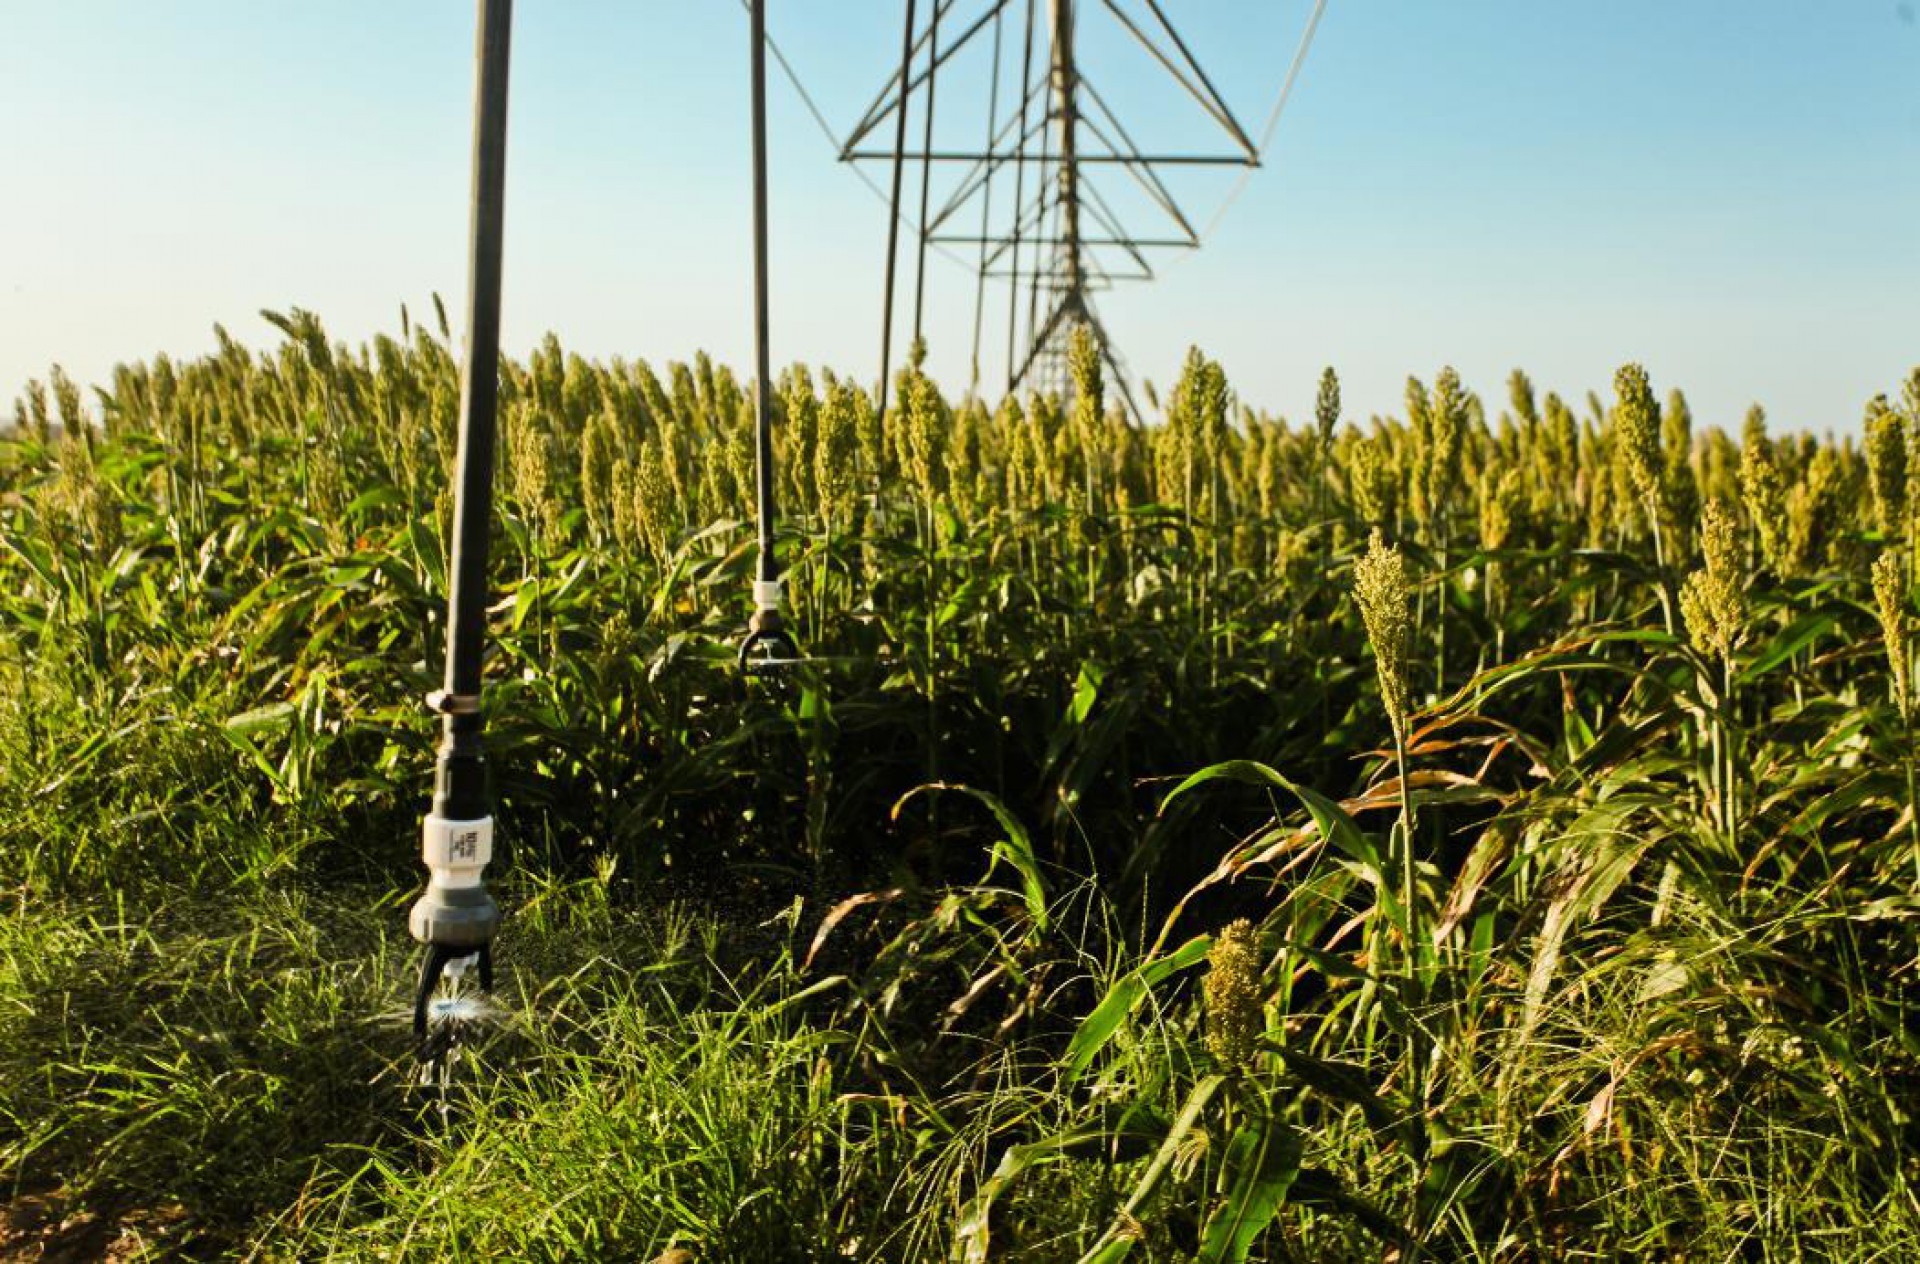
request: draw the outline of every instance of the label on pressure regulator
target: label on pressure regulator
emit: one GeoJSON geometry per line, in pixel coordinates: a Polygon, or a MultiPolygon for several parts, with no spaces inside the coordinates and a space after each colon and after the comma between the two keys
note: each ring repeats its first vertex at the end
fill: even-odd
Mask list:
{"type": "Polygon", "coordinates": [[[423,822],[422,859],[437,884],[447,887],[478,886],[482,872],[491,859],[492,851],[493,823],[491,816],[472,820],[452,820],[429,814],[423,822]]]}

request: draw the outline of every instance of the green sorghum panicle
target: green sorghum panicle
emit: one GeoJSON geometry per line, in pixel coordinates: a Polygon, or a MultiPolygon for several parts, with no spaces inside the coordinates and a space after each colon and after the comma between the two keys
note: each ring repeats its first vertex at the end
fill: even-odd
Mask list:
{"type": "Polygon", "coordinates": [[[1662,416],[1664,459],[1667,473],[1670,477],[1687,472],[1690,468],[1693,445],[1692,413],[1683,391],[1676,387],[1670,390],[1667,404],[1662,416]]]}
{"type": "Polygon", "coordinates": [[[1404,395],[1409,431],[1417,453],[1423,457],[1431,440],[1431,412],[1427,389],[1417,377],[1409,376],[1405,384],[1404,395]]]}
{"type": "Polygon", "coordinates": [[[936,387],[926,375],[914,372],[909,381],[905,397],[906,456],[911,478],[923,501],[930,503],[945,489],[945,428],[942,406],[936,387]]]}
{"type": "MultiPolygon", "coordinates": [[[[573,433],[600,410],[604,395],[600,372],[577,354],[568,354],[562,385],[560,415],[566,433],[573,433]]],[[[699,356],[704,368],[709,368],[703,351],[699,356]]]]}
{"type": "Polygon", "coordinates": [[[1442,369],[1437,377],[1429,405],[1429,446],[1425,471],[1427,516],[1429,520],[1440,518],[1452,493],[1466,432],[1469,413],[1469,401],[1457,373],[1450,365],[1442,369]]]}
{"type": "Polygon", "coordinates": [[[24,396],[33,434],[43,446],[49,445],[52,439],[50,410],[45,385],[37,379],[30,379],[25,387],[24,396]]]}
{"type": "Polygon", "coordinates": [[[670,391],[669,410],[656,419],[663,428],[670,422],[690,427],[697,424],[699,409],[698,391],[690,367],[680,361],[669,364],[670,391]]]}
{"type": "Polygon", "coordinates": [[[1911,680],[1910,676],[1912,627],[1908,609],[1906,576],[1900,557],[1888,551],[1875,559],[1871,570],[1872,584],[1889,664],[1895,706],[1903,717],[1912,713],[1911,680]]]}
{"type": "Polygon", "coordinates": [[[1040,463],[1031,432],[1017,404],[1010,395],[1001,407],[1007,429],[1006,488],[1008,506],[1016,511],[1037,508],[1040,503],[1039,485],[1041,478],[1040,463]]]}
{"type": "Polygon", "coordinates": [[[1520,425],[1530,433],[1536,428],[1540,419],[1535,399],[1534,387],[1529,377],[1523,370],[1516,368],[1509,374],[1508,385],[1510,406],[1520,425]]]}
{"type": "Polygon", "coordinates": [[[1405,738],[1410,712],[1406,682],[1411,633],[1411,584],[1405,559],[1397,548],[1386,545],[1377,527],[1371,535],[1367,553],[1355,562],[1355,596],[1370,643],[1374,651],[1382,699],[1397,736],[1405,738]]]}
{"type": "Polygon", "coordinates": [[[552,440],[543,415],[529,401],[512,411],[508,432],[508,466],[514,495],[522,510],[536,526],[542,536],[549,537],[558,530],[565,508],[558,495],[552,460],[552,440]]]}
{"type": "Polygon", "coordinates": [[[686,499],[686,469],[681,458],[686,446],[683,441],[688,427],[676,418],[662,423],[657,432],[657,442],[653,446],[659,449],[661,475],[666,479],[676,503],[684,503],[686,499]]]}
{"type": "Polygon", "coordinates": [[[1906,428],[1906,465],[1907,509],[1910,516],[1920,518],[1920,368],[1914,368],[1903,386],[1901,407],[1906,428]]]}
{"type": "Polygon", "coordinates": [[[101,475],[92,452],[85,444],[66,438],[58,444],[59,477],[48,486],[50,506],[66,534],[90,551],[96,560],[104,559],[118,548],[122,540],[119,499],[111,485],[101,475]]]}
{"type": "Polygon", "coordinates": [[[1741,496],[1738,472],[1741,455],[1739,447],[1721,430],[1714,428],[1707,433],[1702,442],[1701,448],[1699,490],[1703,496],[1737,503],[1741,496]]]}
{"type": "Polygon", "coordinates": [[[696,388],[696,397],[703,412],[711,414],[716,398],[716,389],[714,368],[710,356],[703,350],[695,350],[692,372],[696,388]]]}
{"type": "Polygon", "coordinates": [[[1091,329],[1082,323],[1075,326],[1069,338],[1068,360],[1072,384],[1074,405],[1073,420],[1075,426],[1088,433],[1101,416],[1104,408],[1104,391],[1100,347],[1091,329]]]}
{"type": "Polygon", "coordinates": [[[1195,430],[1194,438],[1197,444],[1195,476],[1198,484],[1196,491],[1202,497],[1208,517],[1217,519],[1220,508],[1215,502],[1215,484],[1210,474],[1221,467],[1228,433],[1229,388],[1223,367],[1217,362],[1203,359],[1193,402],[1195,430]]]}
{"type": "Polygon", "coordinates": [[[733,423],[727,428],[722,455],[733,491],[731,502],[739,512],[745,513],[755,503],[756,481],[756,420],[754,403],[744,396],[736,406],[733,423]]]}
{"type": "Polygon", "coordinates": [[[1660,415],[1645,369],[1635,362],[1619,368],[1615,377],[1616,402],[1614,417],[1621,458],[1635,489],[1643,501],[1657,504],[1662,488],[1664,461],[1660,415]]]}
{"type": "Polygon", "coordinates": [[[632,372],[648,428],[654,428],[662,424],[672,415],[673,405],[654,370],[646,360],[642,359],[633,363],[632,372]]]}
{"type": "Polygon", "coordinates": [[[1410,376],[1405,384],[1405,401],[1408,418],[1406,459],[1402,466],[1407,480],[1406,503],[1413,520],[1422,527],[1431,519],[1434,507],[1429,498],[1430,483],[1429,472],[1433,442],[1432,413],[1426,388],[1420,380],[1410,376]]]}
{"type": "Polygon", "coordinates": [[[1579,427],[1573,412],[1557,394],[1549,393],[1545,403],[1543,423],[1543,442],[1556,478],[1556,490],[1570,492],[1579,471],[1579,427]]]}
{"type": "Polygon", "coordinates": [[[1786,562],[1793,572],[1804,573],[1817,569],[1824,561],[1837,498],[1841,491],[1842,473],[1833,448],[1820,447],[1807,464],[1802,478],[1788,489],[1786,497],[1786,562]]]}
{"type": "Polygon", "coordinates": [[[1152,439],[1154,496],[1160,503],[1171,506],[1182,505],[1185,493],[1186,464],[1185,459],[1186,438],[1183,428],[1174,415],[1156,431],[1152,439]]]}
{"type": "Polygon", "coordinates": [[[788,483],[795,497],[803,503],[817,495],[816,476],[816,452],[819,437],[820,405],[811,376],[805,366],[795,364],[776,389],[778,405],[784,409],[783,455],[788,473],[788,483]]]}
{"type": "Polygon", "coordinates": [[[1392,459],[1382,440],[1375,438],[1362,438],[1353,445],[1350,461],[1351,491],[1355,506],[1364,520],[1376,526],[1386,524],[1393,516],[1397,475],[1392,459]]]}
{"type": "Polygon", "coordinates": [[[663,564],[679,531],[678,505],[672,480],[668,472],[668,457],[658,442],[643,448],[633,479],[633,516],[639,541],[656,563],[663,564]]]}
{"type": "Polygon", "coordinates": [[[1701,520],[1701,541],[1705,566],[1689,575],[1680,592],[1681,611],[1691,640],[1699,651],[1731,662],[1732,652],[1745,640],[1747,617],[1744,550],[1735,516],[1730,507],[1712,500],[1706,504],[1701,520]]]}
{"type": "Polygon", "coordinates": [[[609,515],[612,538],[622,550],[630,552],[639,542],[639,529],[636,514],[635,471],[633,463],[623,456],[615,460],[609,479],[609,515]]]}
{"type": "Polygon", "coordinates": [[[1503,411],[1500,415],[1497,430],[1492,436],[1491,445],[1481,454],[1482,460],[1499,463],[1519,463],[1523,458],[1523,442],[1529,442],[1510,413],[1503,411]]]}
{"type": "Polygon", "coordinates": [[[47,379],[54,384],[54,411],[60,414],[60,426],[69,439],[92,445],[95,430],[86,419],[86,410],[81,403],[81,389],[60,365],[55,365],[47,379]]]}
{"type": "Polygon", "coordinates": [[[1334,369],[1330,366],[1324,369],[1319,384],[1315,413],[1320,446],[1324,450],[1332,445],[1334,431],[1341,415],[1341,399],[1339,379],[1334,369]]]}
{"type": "Polygon", "coordinates": [[[555,408],[561,407],[564,391],[565,355],[556,335],[549,331],[530,355],[527,370],[532,380],[532,389],[536,403],[555,408]]]}
{"type": "Polygon", "coordinates": [[[1512,534],[1517,517],[1524,503],[1519,469],[1509,468],[1502,472],[1486,471],[1478,485],[1480,541],[1485,550],[1498,550],[1505,547],[1512,534]]]}
{"type": "Polygon", "coordinates": [[[1208,954],[1209,970],[1203,982],[1206,1023],[1206,1046],[1221,1068],[1235,1072],[1249,1068],[1259,1050],[1259,1042],[1265,1031],[1264,989],[1256,934],[1252,922],[1243,918],[1230,923],[1217,937],[1208,954]]]}
{"type": "Polygon", "coordinates": [[[1580,466],[1575,478],[1575,489],[1585,511],[1585,536],[1588,547],[1603,547],[1614,520],[1613,502],[1615,487],[1612,471],[1613,462],[1610,449],[1604,445],[1589,449],[1589,459],[1580,466]]]}
{"type": "Polygon", "coordinates": [[[1737,517],[1729,505],[1714,500],[1704,507],[1701,524],[1701,547],[1706,569],[1709,573],[1744,587],[1744,551],[1740,543],[1737,517]]]}
{"type": "Polygon", "coordinates": [[[959,408],[951,411],[947,420],[945,453],[943,459],[949,470],[947,490],[954,508],[962,520],[972,519],[973,511],[974,474],[980,467],[979,423],[976,414],[980,406],[977,401],[968,401],[959,408]]]}
{"type": "Polygon", "coordinates": [[[830,387],[819,420],[819,428],[814,453],[814,477],[819,511],[831,526],[837,528],[849,522],[853,505],[858,422],[857,388],[847,383],[837,383],[830,387]]]}
{"type": "Polygon", "coordinates": [[[604,536],[611,527],[612,471],[619,454],[618,424],[611,402],[606,402],[588,422],[582,433],[580,447],[580,490],[582,503],[590,533],[597,537],[604,536]]]}
{"type": "Polygon", "coordinates": [[[1259,441],[1253,476],[1254,492],[1262,518],[1271,518],[1276,514],[1283,488],[1286,482],[1281,439],[1277,428],[1261,422],[1256,429],[1249,429],[1249,435],[1259,433],[1262,437],[1259,441]]]}
{"type": "Polygon", "coordinates": [[[1766,564],[1778,574],[1785,574],[1787,559],[1786,489],[1784,480],[1764,434],[1756,435],[1750,426],[1740,465],[1740,479],[1745,508],[1759,538],[1760,552],[1766,564]]]}
{"type": "Polygon", "coordinates": [[[1907,460],[1905,428],[1899,414],[1892,410],[1884,396],[1876,396],[1868,406],[1864,427],[1867,469],[1877,524],[1882,532],[1891,536],[1899,533],[1904,523],[1907,494],[1907,460]]]}
{"type": "Polygon", "coordinates": [[[1693,442],[1691,411],[1683,392],[1676,388],[1669,392],[1668,404],[1662,416],[1663,448],[1663,468],[1659,506],[1663,514],[1662,525],[1678,529],[1679,525],[1693,520],[1699,509],[1699,488],[1692,464],[1693,442]]]}

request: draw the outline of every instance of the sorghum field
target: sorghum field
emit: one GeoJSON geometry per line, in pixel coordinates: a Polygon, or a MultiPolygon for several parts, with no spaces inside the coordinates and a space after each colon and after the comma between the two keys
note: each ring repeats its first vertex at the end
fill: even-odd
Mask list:
{"type": "Polygon", "coordinates": [[[1330,370],[1313,418],[1263,415],[1197,350],[1139,427],[1112,404],[1084,338],[1071,399],[955,400],[910,366],[879,417],[867,390],[824,371],[786,370],[777,397],[782,535],[797,637],[818,661],[782,679],[743,679],[732,659],[750,604],[751,398],[724,366],[582,361],[551,340],[505,371],[486,722],[500,833],[500,1021],[443,1099],[416,1087],[407,1020],[415,948],[407,934],[435,729],[457,372],[444,318],[353,349],[295,309],[279,347],[127,366],[94,398],[57,373],[25,390],[0,449],[0,1168],[9,1192],[0,1249],[27,1258],[487,1259],[908,1260],[1906,1260],[1920,1257],[1920,845],[1914,762],[1914,533],[1920,525],[1920,369],[1822,438],[1770,430],[1760,410],[1720,430],[1636,366],[1568,398],[1423,365],[1396,418],[1345,418],[1330,370]]]}

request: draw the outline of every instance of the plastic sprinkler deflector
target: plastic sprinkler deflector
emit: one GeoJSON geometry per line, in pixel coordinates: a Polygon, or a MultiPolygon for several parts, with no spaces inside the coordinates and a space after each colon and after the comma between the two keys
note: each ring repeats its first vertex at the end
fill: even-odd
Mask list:
{"type": "Polygon", "coordinates": [[[755,611],[749,622],[747,635],[738,649],[738,667],[749,676],[777,673],[804,661],[797,646],[786,629],[782,613],[784,602],[784,584],[782,580],[761,578],[754,581],[753,592],[755,611]]]}

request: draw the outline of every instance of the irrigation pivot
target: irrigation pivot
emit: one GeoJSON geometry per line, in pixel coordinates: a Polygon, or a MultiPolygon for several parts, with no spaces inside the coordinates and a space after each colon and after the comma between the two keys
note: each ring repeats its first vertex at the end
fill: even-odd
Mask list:
{"type": "MultiPolygon", "coordinates": [[[[1009,282],[1006,389],[1067,390],[1067,347],[1076,328],[1089,327],[1130,412],[1139,417],[1127,374],[1095,310],[1093,295],[1121,280],[1154,278],[1153,251],[1196,249],[1204,236],[1168,183],[1173,169],[1258,167],[1272,126],[1258,144],[1243,126],[1159,0],[1127,5],[1117,0],[935,0],[924,23],[916,26],[914,4],[908,0],[901,64],[839,145],[842,162],[889,162],[892,184],[881,355],[883,404],[893,323],[893,239],[901,222],[901,167],[919,163],[922,177],[914,306],[916,336],[924,306],[925,254],[929,246],[977,248],[973,363],[977,380],[987,279],[1009,282]],[[1194,118],[1211,136],[1193,146],[1141,148],[1118,112],[1102,95],[1076,51],[1084,10],[1102,15],[1129,39],[1197,110],[1194,118]],[[936,80],[963,50],[990,31],[993,51],[985,138],[973,144],[936,144],[932,127],[936,80]],[[1157,224],[1137,228],[1100,186],[1110,179],[1126,179],[1157,224]],[[1002,24],[1019,21],[1021,54],[1012,93],[1001,94],[1002,24]],[[929,180],[936,166],[956,173],[945,198],[929,206],[929,180]],[[908,149],[906,115],[919,96],[923,137],[918,149],[908,149]],[[993,180],[1004,173],[1014,180],[1011,200],[994,201],[993,180]],[[978,207],[978,228],[962,228],[963,212],[978,207]],[[874,143],[891,121],[892,148],[874,143]],[[943,23],[959,33],[944,39],[943,23]]],[[[1280,98],[1283,103],[1326,1],[1317,0],[1280,98]]]]}
{"type": "Polygon", "coordinates": [[[461,1034],[478,1009],[469,989],[492,990],[492,948],[500,912],[484,886],[483,872],[491,858],[493,829],[483,747],[481,697],[498,384],[500,307],[511,0],[478,0],[468,300],[465,327],[444,686],[427,700],[443,721],[431,811],[423,823],[422,850],[430,881],[408,917],[411,934],[425,946],[412,1022],[422,1057],[443,1067],[456,1055],[461,1034]]]}

